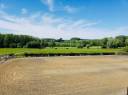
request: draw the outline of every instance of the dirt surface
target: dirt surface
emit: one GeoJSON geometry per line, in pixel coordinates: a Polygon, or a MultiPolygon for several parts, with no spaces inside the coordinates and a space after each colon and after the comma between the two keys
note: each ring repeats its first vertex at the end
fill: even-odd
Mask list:
{"type": "Polygon", "coordinates": [[[9,60],[3,64],[0,64],[0,95],[126,95],[126,88],[128,85],[128,57],[126,56],[87,56],[85,57],[57,57],[29,58],[22,58],[9,60]]]}

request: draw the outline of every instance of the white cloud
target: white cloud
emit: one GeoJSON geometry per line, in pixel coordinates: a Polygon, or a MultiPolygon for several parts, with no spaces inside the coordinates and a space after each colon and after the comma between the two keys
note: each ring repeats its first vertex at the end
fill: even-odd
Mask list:
{"type": "Polygon", "coordinates": [[[49,9],[52,13],[54,10],[54,0],[41,0],[42,2],[43,3],[48,6],[49,9]]]}
{"type": "Polygon", "coordinates": [[[26,8],[22,8],[21,10],[21,14],[27,14],[28,12],[26,8]]]}
{"type": "Polygon", "coordinates": [[[49,11],[53,12],[56,11],[63,11],[69,13],[77,13],[75,12],[80,11],[78,10],[82,8],[81,7],[79,8],[74,7],[70,5],[65,5],[65,6],[61,3],[64,3],[60,0],[62,2],[59,2],[59,0],[41,0],[42,3],[48,6],[49,10],[49,11]],[[60,3],[56,3],[59,5],[55,6],[55,1],[60,3]]]}
{"type": "Polygon", "coordinates": [[[64,11],[68,12],[69,13],[73,13],[77,12],[78,9],[74,7],[67,5],[64,7],[64,11]]]}
{"type": "Polygon", "coordinates": [[[34,36],[42,38],[63,38],[68,39],[72,37],[76,37],[87,38],[101,38],[107,36],[115,36],[121,34],[126,34],[127,31],[128,33],[128,28],[126,27],[118,28],[111,30],[104,29],[98,28],[93,27],[98,24],[99,24],[99,20],[98,22],[94,22],[86,20],[80,19],[82,20],[75,20],[67,19],[60,17],[56,17],[50,14],[42,14],[39,12],[35,13],[32,15],[28,17],[19,17],[10,15],[4,12],[0,12],[0,29],[3,29],[11,32],[8,33],[21,34],[22,34],[34,36]],[[121,31],[125,31],[125,33],[123,32],[121,31]]]}

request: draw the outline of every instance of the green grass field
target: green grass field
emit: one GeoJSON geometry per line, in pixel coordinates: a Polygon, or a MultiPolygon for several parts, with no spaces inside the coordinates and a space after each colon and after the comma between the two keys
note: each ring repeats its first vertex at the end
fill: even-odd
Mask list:
{"type": "Polygon", "coordinates": [[[100,49],[92,48],[88,49],[84,48],[83,49],[75,48],[67,48],[69,49],[65,48],[51,48],[39,49],[35,49],[21,48],[0,48],[0,55],[9,54],[14,54],[19,55],[25,53],[34,53],[38,54],[36,53],[49,54],[50,53],[55,54],[59,53],[60,54],[67,53],[65,54],[72,53],[113,53],[114,52],[115,53],[121,51],[121,49],[100,49]]]}

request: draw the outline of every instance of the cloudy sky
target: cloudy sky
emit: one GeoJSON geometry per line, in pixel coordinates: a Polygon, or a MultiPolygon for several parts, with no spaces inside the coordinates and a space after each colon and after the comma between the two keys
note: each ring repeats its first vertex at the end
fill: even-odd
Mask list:
{"type": "Polygon", "coordinates": [[[0,33],[5,33],[22,34],[29,35],[42,38],[61,38],[68,39],[72,37],[78,37],[86,39],[91,38],[89,39],[98,38],[108,37],[112,36],[113,37],[117,35],[128,35],[128,0],[0,0],[0,33]]]}

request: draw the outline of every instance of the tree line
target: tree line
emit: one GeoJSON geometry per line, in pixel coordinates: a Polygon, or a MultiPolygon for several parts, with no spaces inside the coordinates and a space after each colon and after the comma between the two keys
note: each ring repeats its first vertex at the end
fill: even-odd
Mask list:
{"type": "Polygon", "coordinates": [[[128,36],[121,35],[114,38],[110,37],[101,39],[81,39],[76,37],[72,38],[69,40],[65,40],[61,38],[57,39],[48,38],[42,39],[30,36],[25,35],[21,35],[7,34],[0,34],[0,48],[37,48],[54,47],[74,47],[81,48],[85,47],[88,48],[92,46],[100,46],[102,48],[117,48],[124,47],[128,46],[128,36]]]}

